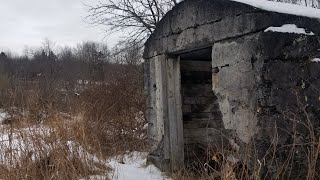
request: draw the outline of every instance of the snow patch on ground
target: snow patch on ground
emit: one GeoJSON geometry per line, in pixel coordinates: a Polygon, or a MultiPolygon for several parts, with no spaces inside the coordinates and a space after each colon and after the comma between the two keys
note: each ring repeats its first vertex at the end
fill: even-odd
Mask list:
{"type": "Polygon", "coordinates": [[[261,9],[268,11],[276,12],[280,13],[289,14],[307,17],[320,19],[320,10],[315,8],[307,7],[302,6],[293,4],[277,2],[275,2],[264,0],[233,0],[231,1],[239,2],[245,4],[261,9]]]}
{"type": "Polygon", "coordinates": [[[9,117],[8,113],[4,112],[1,108],[0,111],[0,124],[2,124],[4,120],[8,118],[9,117]]]}
{"type": "MultiPolygon", "coordinates": [[[[51,136],[55,134],[55,129],[42,125],[37,125],[25,128],[16,129],[12,132],[6,125],[0,125],[0,164],[9,167],[13,167],[23,161],[26,157],[26,155],[30,155],[30,159],[34,161],[40,157],[38,157],[42,152],[48,155],[58,147],[63,147],[67,148],[68,156],[70,158],[76,155],[76,157],[80,157],[83,162],[91,162],[92,166],[91,169],[96,169],[95,164],[103,164],[114,169],[110,172],[106,171],[104,175],[92,175],[85,178],[92,180],[103,180],[107,179],[116,180],[170,180],[170,178],[165,177],[164,174],[153,165],[147,166],[146,161],[147,153],[135,152],[129,153],[125,155],[109,158],[108,160],[99,158],[85,150],[80,144],[72,141],[67,141],[63,142],[57,139],[53,142],[49,142],[47,141],[51,136]],[[41,152],[38,152],[39,147],[41,147],[41,152]]],[[[1,117],[5,116],[7,113],[0,113],[1,117]]]]}
{"type": "Polygon", "coordinates": [[[312,32],[305,32],[307,31],[303,28],[300,28],[298,27],[294,24],[285,24],[280,27],[271,27],[267,28],[264,32],[270,32],[268,31],[274,32],[291,33],[299,34],[310,35],[316,35],[312,32]]]}
{"type": "Polygon", "coordinates": [[[48,128],[44,126],[35,126],[13,130],[5,126],[1,125],[0,128],[0,164],[7,166],[15,166],[17,162],[21,161],[25,158],[27,154],[31,154],[30,159],[34,160],[38,154],[36,153],[38,148],[41,147],[43,151],[48,153],[52,151],[57,142],[50,145],[44,140],[49,137],[53,130],[48,128]],[[14,161],[11,159],[14,158],[14,161]]]}
{"type": "MultiPolygon", "coordinates": [[[[11,128],[4,125],[0,125],[0,165],[10,167],[14,167],[22,162],[27,159],[29,159],[35,162],[37,160],[42,157],[48,156],[57,149],[64,148],[68,154],[68,158],[71,158],[75,156],[80,158],[84,162],[90,162],[99,164],[104,163],[104,161],[91,154],[87,151],[79,144],[75,142],[71,141],[63,141],[55,137],[56,132],[55,129],[40,124],[24,128],[16,129],[9,129],[11,128]]],[[[96,168],[93,165],[92,169],[96,168]]]]}
{"type": "Polygon", "coordinates": [[[89,180],[103,180],[107,179],[116,180],[171,180],[171,178],[166,177],[162,172],[153,165],[149,165],[149,166],[146,165],[146,161],[147,153],[137,152],[133,152],[123,156],[119,156],[111,158],[106,162],[113,170],[113,171],[108,177],[101,175],[93,175],[89,177],[89,180]]]}
{"type": "MultiPolygon", "coordinates": [[[[12,129],[8,126],[0,124],[0,165],[1,165],[13,168],[28,157],[32,161],[39,160],[40,157],[48,155],[53,152],[58,148],[64,148],[68,154],[68,158],[76,157],[80,157],[83,162],[89,162],[91,169],[96,169],[100,174],[94,174],[85,178],[92,180],[104,180],[106,179],[117,180],[172,180],[166,176],[158,169],[153,165],[147,165],[146,161],[148,153],[136,152],[132,152],[125,155],[118,156],[107,159],[100,158],[90,153],[78,143],[70,140],[63,140],[57,137],[56,138],[57,130],[44,124],[39,124],[16,129],[12,129]],[[102,164],[113,169],[111,172],[107,171],[100,172],[94,164],[102,164]]],[[[0,123],[11,116],[4,110],[0,109],[0,123]]]]}
{"type": "Polygon", "coordinates": [[[147,153],[135,152],[129,154],[122,157],[111,158],[109,163],[114,170],[114,172],[109,176],[113,180],[138,180],[136,179],[143,180],[169,180],[171,179],[166,177],[153,165],[146,166],[146,161],[147,153]]]}

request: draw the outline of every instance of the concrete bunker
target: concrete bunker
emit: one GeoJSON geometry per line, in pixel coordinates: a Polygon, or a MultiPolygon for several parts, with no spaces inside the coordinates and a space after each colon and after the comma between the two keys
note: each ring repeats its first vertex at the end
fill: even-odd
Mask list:
{"type": "MultiPolygon", "coordinates": [[[[168,13],[160,22],[155,31],[146,42],[144,55],[145,63],[145,91],[147,95],[147,106],[146,117],[149,123],[148,134],[151,150],[149,160],[163,170],[178,170],[193,163],[197,159],[203,157],[203,153],[211,149],[215,151],[226,148],[237,153],[237,158],[241,159],[249,154],[248,167],[258,161],[268,162],[262,167],[263,176],[273,179],[279,172],[272,170],[276,164],[283,163],[288,149],[284,148],[276,152],[276,161],[268,161],[270,157],[265,154],[271,144],[277,147],[287,147],[298,139],[315,139],[320,125],[320,93],[316,90],[320,88],[320,65],[316,62],[320,55],[320,23],[319,19],[285,13],[269,11],[238,2],[221,0],[185,0],[168,13]],[[306,31],[298,33],[277,32],[274,27],[280,28],[288,25],[306,31]],[[313,133],[309,132],[302,122],[308,119],[312,127],[313,133]]],[[[297,161],[288,172],[283,172],[286,177],[302,177],[307,172],[291,170],[308,165],[303,160],[307,154],[294,155],[293,161],[297,161]]]]}

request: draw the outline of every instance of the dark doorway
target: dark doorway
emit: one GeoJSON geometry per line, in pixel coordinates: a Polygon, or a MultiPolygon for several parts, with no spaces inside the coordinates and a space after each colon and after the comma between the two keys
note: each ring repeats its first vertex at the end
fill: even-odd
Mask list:
{"type": "Polygon", "coordinates": [[[184,161],[187,166],[192,166],[196,164],[201,164],[208,159],[209,151],[221,142],[221,133],[219,128],[223,127],[222,121],[222,117],[216,97],[212,90],[212,71],[211,48],[209,48],[180,55],[181,86],[183,122],[184,140],[184,155],[185,153],[184,161]]]}

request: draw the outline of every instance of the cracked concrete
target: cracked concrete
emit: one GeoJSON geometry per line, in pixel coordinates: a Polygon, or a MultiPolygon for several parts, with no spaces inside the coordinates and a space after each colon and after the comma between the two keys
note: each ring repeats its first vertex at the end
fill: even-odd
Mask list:
{"type": "Polygon", "coordinates": [[[216,43],[213,45],[212,52],[212,68],[219,67],[219,72],[213,74],[213,92],[218,95],[219,99],[220,109],[223,115],[224,128],[235,131],[237,137],[246,143],[249,143],[254,134],[258,132],[257,119],[255,111],[256,105],[256,97],[254,93],[256,88],[255,79],[255,74],[252,68],[251,58],[256,52],[257,40],[260,34],[256,32],[256,34],[235,40],[237,41],[228,41],[216,43]]]}
{"type": "MultiPolygon", "coordinates": [[[[165,119],[159,116],[165,116],[166,111],[156,112],[160,101],[165,102],[160,96],[156,98],[157,90],[153,87],[155,83],[165,85],[169,84],[159,82],[172,79],[172,75],[160,78],[155,72],[155,62],[161,58],[165,65],[161,68],[164,73],[168,70],[175,72],[180,72],[180,65],[173,67],[167,65],[173,62],[189,61],[182,65],[183,69],[189,71],[174,75],[182,77],[180,84],[175,81],[175,87],[170,88],[178,89],[182,86],[181,94],[183,115],[184,141],[192,142],[192,146],[196,144],[206,143],[218,146],[222,144],[235,148],[240,157],[249,157],[248,163],[252,165],[259,159],[266,162],[261,170],[261,174],[268,179],[274,179],[277,172],[276,165],[285,162],[292,143],[296,140],[300,142],[306,142],[312,137],[307,128],[303,126],[303,122],[308,118],[316,130],[320,133],[320,64],[311,60],[320,56],[320,20],[264,11],[250,6],[231,1],[219,0],[185,0],[166,15],[145,44],[144,59],[146,60],[145,79],[148,109],[146,115],[151,125],[148,130],[155,163],[165,169],[170,169],[171,149],[176,146],[168,145],[170,135],[166,130],[172,121],[169,117],[165,119]],[[263,32],[269,26],[280,26],[284,24],[295,24],[299,27],[303,27],[314,32],[315,36],[272,32],[263,32]],[[281,148],[274,153],[275,159],[271,159],[267,151],[271,145],[275,148],[281,148]],[[208,101],[207,94],[214,98],[208,101]],[[209,72],[209,80],[205,78],[209,72]],[[204,132],[210,132],[205,137],[204,132]]],[[[305,159],[308,155],[308,146],[302,146],[298,148],[299,153],[293,157],[292,161],[296,162],[292,167],[293,171],[282,172],[287,179],[294,178],[302,179],[305,172],[303,168],[307,166],[305,159]]],[[[192,147],[184,150],[188,153],[194,153],[187,151],[195,149],[192,147]]],[[[168,109],[173,106],[169,104],[168,109]]]]}
{"type": "Polygon", "coordinates": [[[184,52],[186,50],[198,49],[200,47],[205,47],[219,41],[235,38],[240,36],[247,35],[261,31],[271,26],[280,26],[284,24],[294,24],[301,25],[303,27],[309,26],[311,31],[317,34],[320,33],[319,29],[320,23],[319,21],[306,18],[302,18],[289,15],[270,12],[257,9],[250,6],[235,2],[219,0],[212,1],[204,0],[185,0],[165,16],[162,21],[160,21],[155,31],[150,37],[146,43],[146,47],[143,58],[148,59],[154,56],[154,52],[157,51],[157,55],[164,54],[175,54],[184,52]]]}

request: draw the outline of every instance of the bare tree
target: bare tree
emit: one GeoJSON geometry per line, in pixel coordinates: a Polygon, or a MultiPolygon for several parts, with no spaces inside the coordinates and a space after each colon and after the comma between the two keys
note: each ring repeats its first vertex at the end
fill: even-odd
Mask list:
{"type": "MultiPolygon", "coordinates": [[[[115,32],[125,32],[127,40],[138,42],[144,39],[153,32],[156,27],[158,23],[168,10],[169,10],[182,0],[103,0],[96,3],[98,4],[91,6],[88,5],[89,16],[88,14],[87,19],[91,23],[95,25],[103,25],[108,26],[106,30],[108,34],[115,32]]],[[[319,8],[320,0],[270,0],[274,1],[290,3],[319,8]]]]}
{"type": "Polygon", "coordinates": [[[114,62],[120,64],[138,65],[141,64],[142,60],[142,54],[143,46],[141,46],[141,43],[137,43],[133,41],[129,42],[129,43],[125,41],[119,41],[116,45],[112,50],[112,57],[114,62]]]}
{"type": "Polygon", "coordinates": [[[127,32],[126,39],[137,42],[141,41],[144,39],[154,31],[158,23],[165,14],[174,6],[179,2],[176,0],[105,0],[99,2],[93,6],[88,6],[90,15],[86,18],[90,20],[88,21],[95,25],[103,25],[107,26],[107,30],[106,30],[109,34],[120,31],[127,32]]]}

